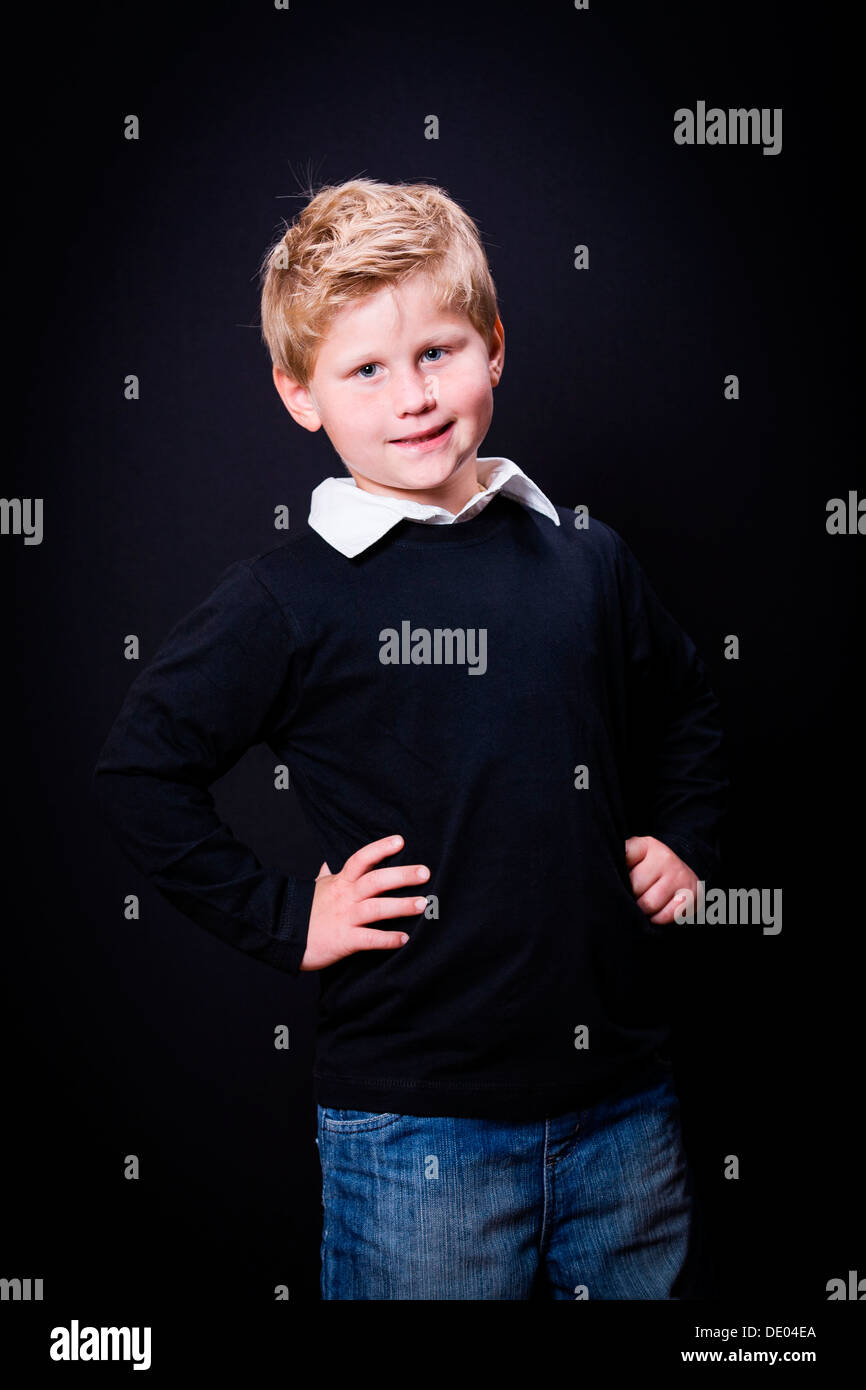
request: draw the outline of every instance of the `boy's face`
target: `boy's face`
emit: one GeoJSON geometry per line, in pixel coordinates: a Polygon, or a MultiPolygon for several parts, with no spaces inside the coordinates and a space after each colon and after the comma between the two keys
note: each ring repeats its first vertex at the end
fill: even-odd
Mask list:
{"type": "Polygon", "coordinates": [[[318,352],[309,391],[274,367],[273,376],[277,390],[294,419],[312,432],[322,427],[359,488],[373,493],[405,497],[418,502],[439,505],[456,514],[477,490],[476,452],[487,433],[493,413],[492,389],[500,378],[504,356],[504,329],[497,317],[490,348],[465,315],[439,311],[434,303],[429,278],[421,271],[399,287],[390,286],[339,310],[318,352]],[[424,445],[397,442],[448,425],[441,438],[424,445]]]}

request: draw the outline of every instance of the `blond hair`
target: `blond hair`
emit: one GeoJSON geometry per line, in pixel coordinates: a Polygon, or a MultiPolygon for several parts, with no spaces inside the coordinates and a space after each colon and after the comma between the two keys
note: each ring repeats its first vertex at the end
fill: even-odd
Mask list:
{"type": "Polygon", "coordinates": [[[429,273],[435,301],[440,311],[465,313],[487,344],[498,315],[497,295],[477,225],[441,188],[423,183],[392,184],[361,178],[321,188],[268,250],[260,267],[262,336],[274,364],[303,386],[308,388],[314,370],[316,354],[334,316],[344,304],[361,299],[389,285],[398,285],[421,269],[429,273]]]}

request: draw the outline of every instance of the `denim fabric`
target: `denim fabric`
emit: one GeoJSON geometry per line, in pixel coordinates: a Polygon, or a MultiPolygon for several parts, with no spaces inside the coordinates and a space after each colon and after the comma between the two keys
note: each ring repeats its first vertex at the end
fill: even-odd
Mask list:
{"type": "Polygon", "coordinates": [[[528,1122],[404,1115],[318,1107],[318,1143],[323,1176],[322,1295],[325,1300],[529,1299],[535,1284],[551,1299],[668,1299],[680,1297],[692,1217],[691,1175],[682,1142],[679,1104],[670,1064],[661,1057],[638,1091],[548,1119],[528,1122]]]}

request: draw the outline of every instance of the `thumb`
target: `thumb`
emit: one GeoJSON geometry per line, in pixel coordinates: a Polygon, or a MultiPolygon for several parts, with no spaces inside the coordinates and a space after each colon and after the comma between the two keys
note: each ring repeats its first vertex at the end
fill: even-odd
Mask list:
{"type": "Polygon", "coordinates": [[[324,861],[321,867],[316,881],[320,878],[324,876],[330,876],[331,872],[328,866],[326,861],[324,861]]]}

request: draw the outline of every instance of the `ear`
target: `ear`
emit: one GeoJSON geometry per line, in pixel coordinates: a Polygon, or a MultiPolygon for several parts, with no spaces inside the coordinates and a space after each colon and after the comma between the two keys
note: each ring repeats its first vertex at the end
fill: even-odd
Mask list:
{"type": "Polygon", "coordinates": [[[272,374],[275,387],[286,408],[297,423],[312,432],[320,429],[322,422],[313,403],[309,390],[301,385],[281,369],[275,365],[272,374]]]}
{"type": "Polygon", "coordinates": [[[489,364],[491,385],[495,387],[501,378],[504,362],[505,349],[504,330],[500,317],[497,315],[491,334],[489,349],[489,364]]]}

